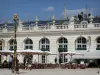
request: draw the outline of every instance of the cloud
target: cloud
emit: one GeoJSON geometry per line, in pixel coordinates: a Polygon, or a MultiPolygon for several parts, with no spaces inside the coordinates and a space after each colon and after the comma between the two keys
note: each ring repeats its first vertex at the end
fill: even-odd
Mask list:
{"type": "MultiPolygon", "coordinates": [[[[77,9],[71,10],[67,10],[67,16],[76,15],[79,13],[84,12],[86,12],[86,9],[82,8],[83,9],[77,9]]],[[[64,15],[64,12],[62,12],[62,15],[64,15]]]]}
{"type": "MultiPolygon", "coordinates": [[[[86,13],[86,10],[87,9],[83,8],[81,9],[77,9],[71,10],[67,10],[67,16],[78,15],[78,13],[82,13],[80,12],[86,13]]],[[[92,12],[92,14],[96,14],[100,13],[100,9],[98,8],[92,8],[91,7],[90,12],[92,12]]],[[[87,10],[88,14],[89,12],[89,10],[87,10]]],[[[63,16],[64,11],[62,14],[63,16]]]]}
{"type": "Polygon", "coordinates": [[[42,9],[45,11],[54,11],[55,8],[53,6],[49,6],[49,7],[42,9]]]}
{"type": "Polygon", "coordinates": [[[76,15],[81,12],[86,12],[86,9],[78,9],[74,10],[67,10],[67,14],[70,15],[76,15]]]}
{"type": "Polygon", "coordinates": [[[91,11],[93,15],[100,15],[100,8],[91,8],[90,11],[90,13],[91,11]]]}

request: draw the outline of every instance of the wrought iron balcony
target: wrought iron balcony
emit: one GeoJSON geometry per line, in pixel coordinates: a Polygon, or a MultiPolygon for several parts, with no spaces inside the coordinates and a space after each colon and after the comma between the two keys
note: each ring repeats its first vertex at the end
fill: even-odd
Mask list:
{"type": "Polygon", "coordinates": [[[67,52],[67,48],[58,48],[58,52],[67,52]]]}
{"type": "Polygon", "coordinates": [[[49,51],[49,48],[41,48],[41,51],[49,51]]]}
{"type": "Polygon", "coordinates": [[[97,46],[96,50],[100,50],[99,46],[98,48],[97,46]]]}
{"type": "Polygon", "coordinates": [[[87,50],[87,48],[76,48],[76,50],[87,50]]]}
{"type": "Polygon", "coordinates": [[[11,47],[10,48],[9,50],[12,51],[15,49],[11,47]]]}

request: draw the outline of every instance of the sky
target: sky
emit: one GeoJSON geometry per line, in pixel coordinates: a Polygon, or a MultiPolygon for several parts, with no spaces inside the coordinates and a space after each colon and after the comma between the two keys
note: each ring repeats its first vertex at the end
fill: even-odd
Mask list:
{"type": "Polygon", "coordinates": [[[53,15],[55,15],[56,19],[62,19],[63,17],[63,13],[65,5],[66,5],[67,11],[67,16],[69,16],[76,15],[82,11],[85,13],[86,13],[86,4],[88,9],[94,16],[99,15],[100,15],[100,0],[0,0],[0,22],[2,22],[6,21],[11,22],[13,18],[13,14],[17,13],[19,17],[20,20],[25,21],[29,20],[34,21],[37,15],[38,16],[39,20],[50,20],[53,15]]]}

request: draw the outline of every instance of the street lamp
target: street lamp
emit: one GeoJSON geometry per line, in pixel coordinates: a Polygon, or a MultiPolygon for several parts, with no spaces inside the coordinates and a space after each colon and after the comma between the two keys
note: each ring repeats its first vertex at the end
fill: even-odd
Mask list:
{"type": "Polygon", "coordinates": [[[16,14],[15,13],[13,17],[14,25],[14,54],[13,67],[13,72],[15,73],[19,72],[17,70],[18,65],[17,62],[17,46],[16,35],[17,27],[19,19],[18,20],[18,15],[16,14]]]}

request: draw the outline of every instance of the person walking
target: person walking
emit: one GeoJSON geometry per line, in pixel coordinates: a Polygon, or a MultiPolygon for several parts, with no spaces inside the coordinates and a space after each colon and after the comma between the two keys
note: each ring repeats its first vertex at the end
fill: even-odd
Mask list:
{"type": "Polygon", "coordinates": [[[24,68],[25,70],[26,64],[26,58],[24,57],[23,62],[24,68]]]}
{"type": "Polygon", "coordinates": [[[57,64],[57,56],[55,59],[55,64],[57,64]]]}

